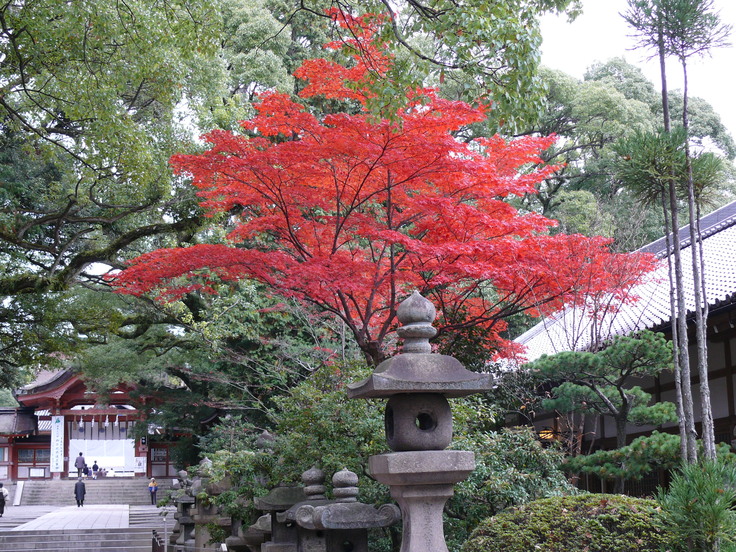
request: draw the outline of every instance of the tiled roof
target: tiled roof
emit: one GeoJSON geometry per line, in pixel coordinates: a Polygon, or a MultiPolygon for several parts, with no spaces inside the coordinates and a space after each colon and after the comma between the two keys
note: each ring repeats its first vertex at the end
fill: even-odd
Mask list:
{"type": "Polygon", "coordinates": [[[70,370],[65,369],[55,370],[49,370],[43,369],[38,372],[34,381],[22,387],[15,392],[19,395],[28,395],[44,391],[54,387],[68,380],[73,374],[70,370]]]}
{"type": "Polygon", "coordinates": [[[27,435],[32,433],[36,428],[35,419],[32,409],[16,408],[0,408],[0,435],[6,436],[21,435],[27,435]]]}
{"type": "MultiPolygon", "coordinates": [[[[544,320],[514,340],[526,346],[526,358],[531,361],[542,355],[569,350],[584,350],[590,347],[592,341],[591,336],[596,334],[603,340],[640,329],[655,329],[669,324],[670,319],[669,280],[665,252],[664,238],[646,246],[639,250],[657,254],[662,260],[659,268],[650,275],[646,281],[635,288],[632,293],[640,299],[632,305],[625,305],[616,313],[597,321],[571,309],[544,320]]],[[[736,201],[700,219],[705,265],[704,277],[708,303],[713,308],[736,302],[736,201]]],[[[692,260],[687,228],[679,230],[685,241],[681,250],[686,303],[689,313],[694,309],[692,278],[692,260]]]]}

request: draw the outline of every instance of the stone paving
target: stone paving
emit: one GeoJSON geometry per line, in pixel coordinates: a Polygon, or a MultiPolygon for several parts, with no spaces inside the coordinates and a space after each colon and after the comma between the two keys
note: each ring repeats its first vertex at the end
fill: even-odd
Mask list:
{"type": "Polygon", "coordinates": [[[91,505],[81,507],[74,506],[58,507],[49,513],[48,507],[28,506],[16,506],[6,508],[6,513],[3,519],[7,516],[9,522],[13,517],[23,517],[27,518],[35,513],[40,515],[36,518],[10,529],[12,531],[38,531],[84,529],[106,529],[129,528],[129,505],[91,505]]]}

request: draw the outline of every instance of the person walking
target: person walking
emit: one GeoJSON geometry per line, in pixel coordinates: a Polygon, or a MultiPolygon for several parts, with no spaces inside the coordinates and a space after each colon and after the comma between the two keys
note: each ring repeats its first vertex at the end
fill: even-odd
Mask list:
{"type": "Polygon", "coordinates": [[[155,478],[151,478],[148,487],[151,499],[151,503],[152,505],[156,505],[156,496],[158,487],[155,478]]]}
{"type": "Polygon", "coordinates": [[[95,460],[92,467],[92,477],[93,479],[97,479],[97,478],[99,467],[96,460],[95,460]]]}
{"type": "Polygon", "coordinates": [[[75,466],[78,472],[78,477],[82,477],[82,472],[86,464],[86,461],[84,457],[82,452],[79,452],[79,456],[76,458],[75,462],[75,466]]]}
{"type": "Polygon", "coordinates": [[[7,489],[3,487],[3,483],[0,483],[0,516],[1,518],[4,513],[4,511],[7,499],[9,495],[9,493],[7,489]]]}
{"type": "Polygon", "coordinates": [[[81,477],[80,477],[75,485],[74,494],[78,507],[83,507],[83,504],[86,492],[86,488],[84,483],[81,477]]]}

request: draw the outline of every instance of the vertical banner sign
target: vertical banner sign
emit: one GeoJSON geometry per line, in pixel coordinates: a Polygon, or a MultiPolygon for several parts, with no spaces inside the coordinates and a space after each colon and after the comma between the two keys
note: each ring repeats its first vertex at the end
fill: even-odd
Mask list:
{"type": "Polygon", "coordinates": [[[50,464],[50,472],[64,472],[64,416],[52,416],[51,433],[50,464]]]}

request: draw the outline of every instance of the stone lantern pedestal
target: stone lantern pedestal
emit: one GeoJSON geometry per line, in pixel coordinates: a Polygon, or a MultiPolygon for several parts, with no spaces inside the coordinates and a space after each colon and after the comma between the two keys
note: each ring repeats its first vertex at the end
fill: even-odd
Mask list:
{"type": "Polygon", "coordinates": [[[402,512],[403,534],[401,552],[448,552],[444,537],[442,513],[445,503],[454,493],[454,485],[466,478],[475,468],[474,453],[470,451],[443,450],[415,451],[389,453],[369,457],[369,472],[374,479],[390,487],[391,495],[398,503],[402,512]]]}

